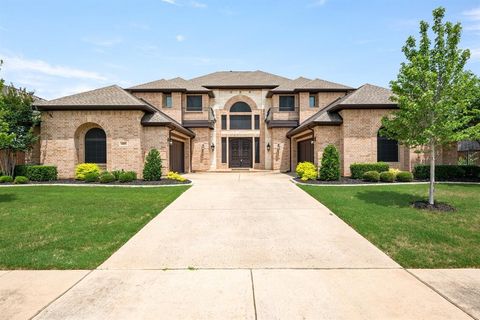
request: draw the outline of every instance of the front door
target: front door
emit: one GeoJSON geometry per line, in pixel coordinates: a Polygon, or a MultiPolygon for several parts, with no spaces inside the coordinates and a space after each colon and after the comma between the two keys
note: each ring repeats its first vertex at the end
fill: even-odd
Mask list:
{"type": "Polygon", "coordinates": [[[302,141],[298,142],[297,147],[298,156],[297,158],[298,162],[302,162],[306,161],[314,163],[314,150],[313,139],[309,139],[302,141]]]}
{"type": "Polygon", "coordinates": [[[182,173],[184,172],[184,143],[176,140],[171,139],[172,143],[170,145],[170,164],[169,168],[171,172],[172,171],[182,173]]]}
{"type": "Polygon", "coordinates": [[[230,157],[229,166],[232,168],[250,168],[252,165],[252,138],[229,138],[229,147],[230,145],[229,152],[230,157]]]}

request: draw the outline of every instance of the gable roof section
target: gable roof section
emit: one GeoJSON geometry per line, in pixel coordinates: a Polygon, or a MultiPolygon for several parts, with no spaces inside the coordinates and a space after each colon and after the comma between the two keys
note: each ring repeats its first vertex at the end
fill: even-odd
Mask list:
{"type": "Polygon", "coordinates": [[[115,84],[111,86],[105,87],[55,99],[48,101],[43,101],[35,102],[34,105],[41,110],[122,110],[141,110],[151,112],[155,112],[156,109],[144,102],[138,99],[115,84]]]}
{"type": "Polygon", "coordinates": [[[132,91],[149,91],[178,92],[203,93],[208,93],[211,97],[213,94],[210,90],[195,83],[191,81],[186,80],[180,77],[177,77],[172,79],[162,79],[138,85],[131,87],[125,90],[132,91]]]}
{"type": "Polygon", "coordinates": [[[307,119],[297,127],[287,132],[287,137],[290,137],[305,130],[313,127],[317,125],[337,125],[342,124],[343,120],[337,111],[344,109],[357,109],[362,108],[366,109],[385,108],[396,108],[398,105],[390,100],[392,93],[389,89],[369,84],[365,84],[354,91],[334,101],[329,105],[307,119]]]}
{"type": "Polygon", "coordinates": [[[207,88],[230,88],[234,87],[259,88],[273,88],[291,80],[287,78],[270,73],[258,70],[254,71],[221,71],[212,73],[189,80],[207,88]]]}

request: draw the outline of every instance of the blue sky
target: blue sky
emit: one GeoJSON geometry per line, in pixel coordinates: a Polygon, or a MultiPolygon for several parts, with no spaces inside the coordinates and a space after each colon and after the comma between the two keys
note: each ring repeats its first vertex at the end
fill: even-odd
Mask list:
{"type": "Polygon", "coordinates": [[[402,59],[401,47],[409,35],[417,35],[419,20],[424,19],[430,21],[432,9],[441,5],[447,8],[447,20],[462,22],[464,29],[461,47],[472,49],[472,58],[467,67],[480,75],[480,0],[432,1],[423,0],[409,1],[353,1],[341,0],[253,1],[178,0],[112,1],[102,0],[62,1],[44,0],[40,1],[0,0],[0,57],[5,61],[0,76],[8,82],[33,90],[41,97],[52,98],[116,83],[124,87],[162,78],[180,77],[189,78],[219,70],[262,70],[293,78],[299,76],[316,77],[353,86],[369,83],[385,86],[395,77],[402,59]]]}

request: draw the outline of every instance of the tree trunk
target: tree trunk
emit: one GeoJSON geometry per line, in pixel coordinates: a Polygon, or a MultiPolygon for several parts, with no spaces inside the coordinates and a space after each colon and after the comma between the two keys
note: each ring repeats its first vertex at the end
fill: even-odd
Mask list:
{"type": "Polygon", "coordinates": [[[431,143],[431,147],[430,148],[431,152],[430,163],[430,178],[429,197],[429,205],[434,205],[435,184],[435,143],[431,143]]]}
{"type": "Polygon", "coordinates": [[[5,149],[0,151],[0,171],[4,173],[3,174],[11,176],[15,175],[14,174],[14,170],[16,162],[16,152],[8,149],[5,149]]]}

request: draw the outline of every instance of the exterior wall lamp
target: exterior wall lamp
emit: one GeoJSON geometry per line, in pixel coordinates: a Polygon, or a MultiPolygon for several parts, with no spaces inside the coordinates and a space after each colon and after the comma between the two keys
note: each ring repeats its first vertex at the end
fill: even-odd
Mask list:
{"type": "Polygon", "coordinates": [[[173,141],[170,137],[168,140],[169,145],[173,145],[173,141]]]}
{"type": "Polygon", "coordinates": [[[211,147],[211,148],[212,153],[215,149],[215,145],[213,142],[210,147],[211,147]]]}
{"type": "Polygon", "coordinates": [[[270,143],[267,143],[266,149],[267,147],[267,152],[269,152],[271,148],[270,143]]]}

